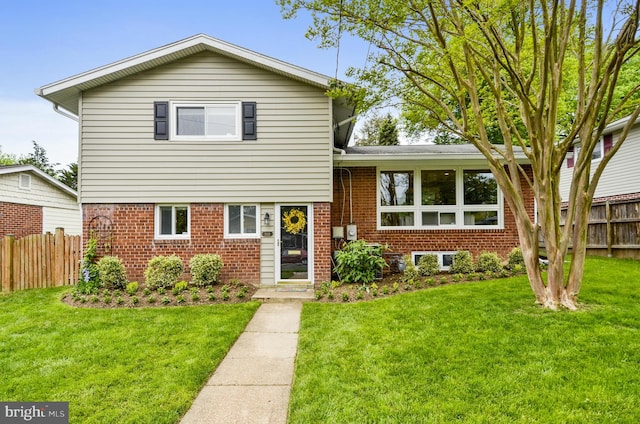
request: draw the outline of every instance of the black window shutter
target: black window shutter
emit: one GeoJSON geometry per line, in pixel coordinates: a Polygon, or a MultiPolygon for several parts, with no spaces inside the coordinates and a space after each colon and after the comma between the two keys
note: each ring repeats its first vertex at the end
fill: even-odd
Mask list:
{"type": "Polygon", "coordinates": [[[574,146],[571,146],[568,151],[567,156],[567,166],[568,168],[572,168],[574,165],[574,157],[575,151],[574,146]]]}
{"type": "Polygon", "coordinates": [[[256,108],[256,102],[242,102],[242,140],[257,140],[257,131],[256,108]]]}
{"type": "Polygon", "coordinates": [[[169,102],[165,101],[154,102],[154,140],[169,140],[169,102]]]}
{"type": "Polygon", "coordinates": [[[613,145],[613,138],[612,134],[606,134],[605,136],[604,134],[603,141],[604,153],[608,152],[611,149],[613,145]]]}

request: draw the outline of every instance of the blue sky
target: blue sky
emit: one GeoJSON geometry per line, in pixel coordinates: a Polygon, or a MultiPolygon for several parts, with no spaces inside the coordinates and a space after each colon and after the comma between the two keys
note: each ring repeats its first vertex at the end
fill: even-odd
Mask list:
{"type": "MultiPolygon", "coordinates": [[[[227,0],[189,1],[143,0],[90,2],[37,0],[23,0],[18,2],[4,2],[0,9],[0,14],[3,18],[0,27],[0,147],[3,153],[24,154],[32,152],[32,139],[46,149],[50,161],[64,165],[77,161],[78,128],[75,122],[54,112],[51,104],[33,93],[36,88],[142,52],[202,33],[332,77],[336,74],[336,49],[322,50],[317,48],[317,42],[309,41],[304,37],[309,21],[308,16],[300,16],[294,20],[283,20],[280,9],[273,0],[232,1],[227,0]]],[[[365,61],[367,46],[359,42],[343,40],[340,48],[338,78],[343,78],[348,65],[363,66],[365,61]]]]}

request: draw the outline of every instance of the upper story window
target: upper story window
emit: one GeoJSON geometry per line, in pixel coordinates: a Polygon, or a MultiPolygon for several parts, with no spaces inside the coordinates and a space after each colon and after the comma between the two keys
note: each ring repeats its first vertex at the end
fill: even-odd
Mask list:
{"type": "Polygon", "coordinates": [[[379,171],[379,196],[378,209],[379,227],[385,229],[444,228],[460,228],[480,226],[494,228],[502,228],[502,199],[495,179],[489,170],[456,168],[445,169],[383,170],[379,171]]]}
{"type": "Polygon", "coordinates": [[[226,204],[225,207],[225,213],[224,217],[225,225],[225,238],[255,238],[259,237],[260,210],[259,205],[226,204]]]}
{"type": "Polygon", "coordinates": [[[226,140],[230,141],[242,139],[241,130],[241,102],[190,103],[185,103],[173,102],[172,107],[174,119],[172,127],[172,139],[179,140],[193,140],[197,139],[218,140],[226,140]]]}
{"type": "Polygon", "coordinates": [[[159,239],[188,239],[190,236],[190,209],[188,205],[157,205],[155,212],[155,236],[159,239]]]}

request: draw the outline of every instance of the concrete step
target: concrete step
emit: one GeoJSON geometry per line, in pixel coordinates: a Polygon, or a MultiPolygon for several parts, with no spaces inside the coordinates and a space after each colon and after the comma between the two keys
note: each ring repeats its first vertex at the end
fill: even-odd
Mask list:
{"type": "Polygon", "coordinates": [[[295,290],[290,289],[286,290],[284,288],[280,287],[259,288],[251,299],[265,303],[303,302],[311,301],[315,300],[314,290],[307,287],[306,289],[299,288],[295,290]]]}

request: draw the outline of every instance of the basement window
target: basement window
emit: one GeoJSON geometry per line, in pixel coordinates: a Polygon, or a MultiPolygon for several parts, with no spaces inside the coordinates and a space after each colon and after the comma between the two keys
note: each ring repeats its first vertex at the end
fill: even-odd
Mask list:
{"type": "Polygon", "coordinates": [[[188,239],[190,236],[190,209],[188,205],[157,205],[155,212],[155,237],[158,239],[188,239]]]}

